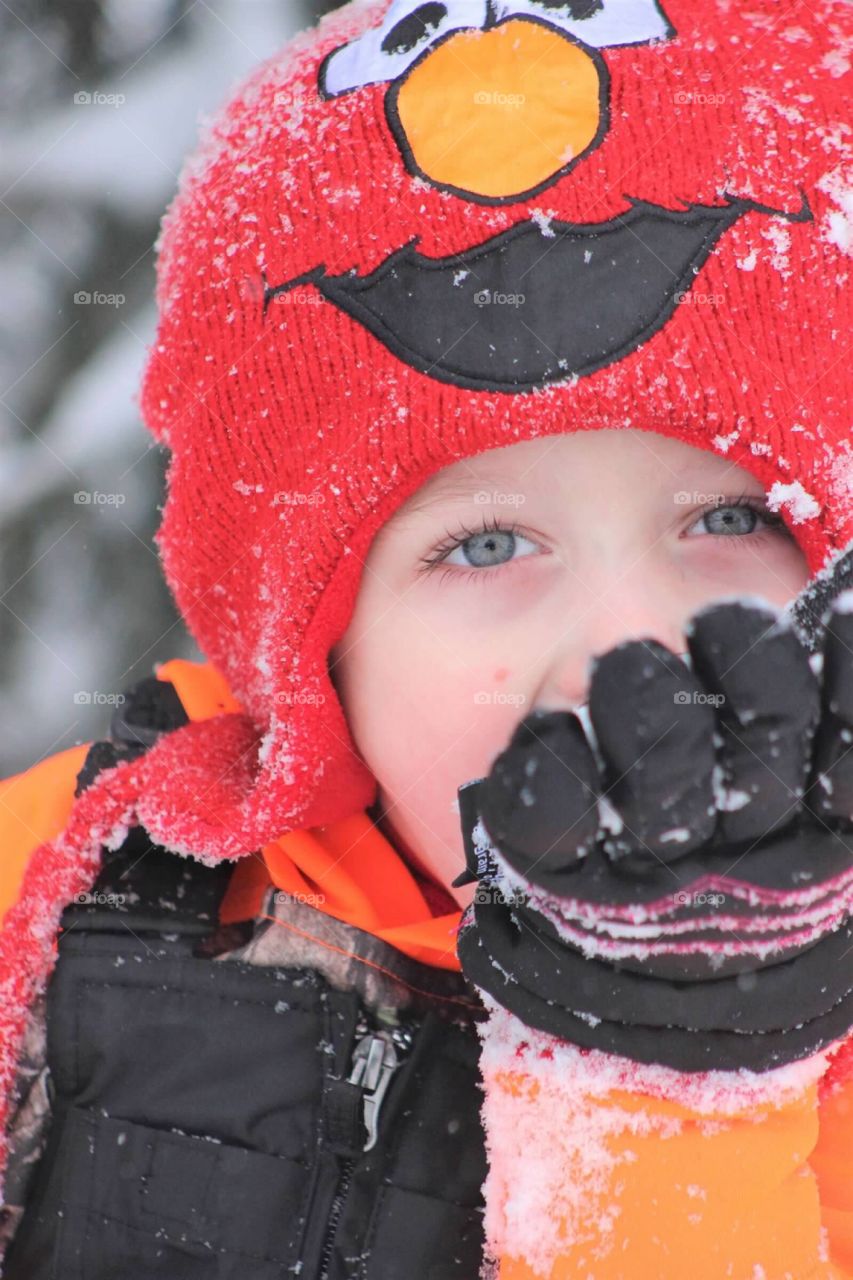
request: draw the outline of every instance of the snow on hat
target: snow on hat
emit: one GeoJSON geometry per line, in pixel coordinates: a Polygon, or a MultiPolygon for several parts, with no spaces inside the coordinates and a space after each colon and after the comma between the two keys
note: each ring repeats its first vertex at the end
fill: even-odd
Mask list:
{"type": "Polygon", "coordinates": [[[753,472],[786,518],[815,575],[853,540],[850,271],[853,264],[853,136],[849,122],[852,9],[842,0],[805,6],[781,0],[481,0],[353,0],[259,67],[214,120],[186,168],[158,240],[159,329],[144,376],[140,406],[151,432],[171,450],[167,501],[157,539],[169,585],[192,633],[246,711],[180,728],[145,755],[138,813],[155,840],[204,857],[237,856],[291,829],[333,821],[372,802],[376,782],[358,756],[328,672],[328,653],[349,622],[367,549],[378,528],[436,469],[488,449],[562,431],[628,427],[648,429],[712,451],[753,472]]]}

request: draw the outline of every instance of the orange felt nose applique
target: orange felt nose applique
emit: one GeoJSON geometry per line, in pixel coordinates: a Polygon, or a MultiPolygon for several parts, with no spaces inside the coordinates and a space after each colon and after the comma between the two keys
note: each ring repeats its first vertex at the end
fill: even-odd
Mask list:
{"type": "Polygon", "coordinates": [[[534,190],[587,151],[601,132],[606,71],[599,56],[552,27],[525,19],[513,19],[486,30],[462,29],[436,46],[412,68],[393,91],[388,114],[396,116],[400,144],[409,150],[418,170],[433,183],[486,198],[516,197],[534,190]]]}

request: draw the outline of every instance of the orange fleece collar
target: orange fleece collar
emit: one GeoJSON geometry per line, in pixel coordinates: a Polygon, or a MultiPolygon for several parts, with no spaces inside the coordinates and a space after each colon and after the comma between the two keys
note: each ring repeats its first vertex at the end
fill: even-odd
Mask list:
{"type": "MultiPolygon", "coordinates": [[[[299,900],[376,936],[417,961],[439,968],[461,971],[454,944],[462,909],[435,915],[423,889],[404,859],[363,810],[334,823],[285,834],[263,847],[261,855],[242,858],[236,866],[220,910],[220,921],[227,923],[257,916],[270,883],[299,900]]],[[[158,667],[157,678],[172,682],[190,719],[202,719],[241,708],[213,666],[176,658],[158,667]]]]}

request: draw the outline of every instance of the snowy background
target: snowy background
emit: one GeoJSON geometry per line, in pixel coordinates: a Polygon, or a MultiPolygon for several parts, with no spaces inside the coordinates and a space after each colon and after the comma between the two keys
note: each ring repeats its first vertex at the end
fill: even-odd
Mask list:
{"type": "Polygon", "coordinates": [[[113,695],[170,657],[200,657],[175,612],[152,543],[162,501],[166,452],[155,446],[142,425],[134,401],[147,345],[154,333],[154,244],[160,218],[173,193],[183,155],[194,146],[199,114],[215,109],[237,79],[339,0],[42,0],[18,0],[13,7],[0,3],[0,476],[0,778],[21,771],[46,755],[105,734],[113,695]]]}

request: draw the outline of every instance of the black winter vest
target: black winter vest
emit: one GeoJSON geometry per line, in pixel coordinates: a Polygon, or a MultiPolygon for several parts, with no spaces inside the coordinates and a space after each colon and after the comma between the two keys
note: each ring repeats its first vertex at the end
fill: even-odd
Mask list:
{"type": "Polygon", "coordinates": [[[47,990],[47,1050],[53,1118],[24,1212],[4,1264],[3,1280],[309,1280],[477,1280],[483,1251],[482,1184],[486,1175],[475,1020],[462,1001],[429,996],[438,989],[471,994],[461,974],[438,972],[387,949],[416,998],[398,1018],[391,1007],[369,1008],[357,990],[340,989],[313,967],[269,966],[213,957],[224,949],[214,922],[234,863],[211,868],[151,846],[142,828],[134,828],[118,852],[107,854],[89,903],[70,905],[63,916],[58,959],[47,990]]]}

